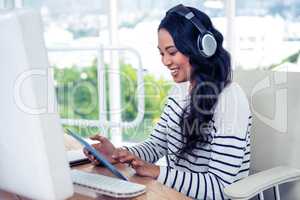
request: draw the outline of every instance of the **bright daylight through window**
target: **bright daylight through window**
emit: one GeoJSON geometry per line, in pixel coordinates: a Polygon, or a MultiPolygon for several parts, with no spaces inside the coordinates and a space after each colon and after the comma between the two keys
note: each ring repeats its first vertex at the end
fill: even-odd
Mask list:
{"type": "MultiPolygon", "coordinates": [[[[168,92],[171,86],[169,71],[162,65],[157,48],[157,30],[158,24],[167,9],[179,3],[196,7],[206,12],[212,19],[216,27],[221,31],[225,38],[225,46],[231,50],[235,60],[235,69],[258,69],[286,71],[300,71],[300,2],[296,0],[283,1],[277,0],[238,0],[234,1],[212,0],[173,1],[145,0],[119,0],[113,11],[110,2],[105,0],[23,0],[23,7],[37,8],[41,11],[45,27],[45,38],[49,53],[49,59],[54,70],[54,74],[59,106],[59,113],[62,118],[86,120],[87,121],[99,120],[99,110],[109,110],[112,105],[109,90],[113,90],[109,76],[111,64],[110,60],[111,51],[101,51],[101,47],[111,46],[111,21],[117,22],[117,41],[119,46],[129,47],[137,51],[142,59],[144,78],[144,100],[145,110],[143,119],[137,127],[125,128],[121,130],[123,141],[132,142],[142,141],[150,134],[154,124],[158,120],[168,92]],[[99,76],[98,69],[99,64],[103,65],[105,86],[104,109],[99,104],[98,86],[99,76]],[[234,24],[228,25],[228,12],[232,12],[234,19],[234,24]],[[235,9],[228,9],[226,2],[234,2],[235,9]],[[111,18],[114,11],[117,11],[117,19],[111,18]],[[233,47],[228,43],[229,38],[233,38],[233,47]],[[234,37],[226,35],[232,33],[234,37]],[[231,27],[233,32],[227,30],[231,27]]],[[[139,63],[137,57],[131,51],[119,51],[118,57],[120,81],[121,121],[129,122],[134,120],[138,114],[138,99],[137,94],[139,89],[137,71],[139,63]]],[[[74,126],[83,136],[91,135],[99,131],[99,127],[89,125],[85,126],[74,126]]],[[[111,120],[111,116],[107,113],[100,113],[106,120],[111,120]]],[[[2,6],[9,1],[1,0],[2,6]]],[[[109,136],[111,130],[105,129],[109,136]]]]}

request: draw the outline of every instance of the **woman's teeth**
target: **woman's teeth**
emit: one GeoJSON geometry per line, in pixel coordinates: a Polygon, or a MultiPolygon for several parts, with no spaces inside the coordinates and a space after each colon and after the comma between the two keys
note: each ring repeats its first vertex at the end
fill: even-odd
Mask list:
{"type": "Polygon", "coordinates": [[[171,71],[171,75],[174,76],[176,76],[177,75],[179,70],[177,69],[171,69],[173,70],[169,70],[171,71]]]}

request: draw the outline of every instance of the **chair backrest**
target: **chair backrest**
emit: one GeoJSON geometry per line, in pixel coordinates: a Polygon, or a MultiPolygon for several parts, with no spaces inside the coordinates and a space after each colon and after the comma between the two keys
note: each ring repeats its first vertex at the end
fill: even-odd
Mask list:
{"type": "MultiPolygon", "coordinates": [[[[251,130],[251,162],[250,171],[253,173],[271,168],[276,166],[285,165],[291,166],[300,169],[300,83],[300,73],[286,72],[262,71],[257,70],[255,71],[234,71],[234,79],[244,90],[248,97],[253,117],[253,124],[251,130]]],[[[287,200],[300,199],[300,182],[293,184],[283,184],[280,188],[282,199],[287,200]]]]}

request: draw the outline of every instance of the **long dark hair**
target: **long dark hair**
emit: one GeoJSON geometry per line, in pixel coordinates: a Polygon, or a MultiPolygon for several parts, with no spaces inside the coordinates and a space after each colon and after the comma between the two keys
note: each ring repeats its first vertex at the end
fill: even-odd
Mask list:
{"type": "Polygon", "coordinates": [[[181,149],[177,152],[178,158],[183,156],[183,154],[192,152],[195,148],[197,144],[203,145],[209,140],[207,132],[207,127],[212,121],[214,110],[218,97],[221,92],[231,81],[232,77],[232,73],[230,61],[230,55],[223,47],[223,35],[216,29],[215,29],[209,17],[204,13],[194,8],[187,7],[193,12],[195,16],[202,24],[205,28],[213,34],[217,42],[217,49],[215,54],[208,58],[203,56],[198,52],[197,45],[197,38],[200,31],[188,20],[174,12],[169,13],[164,17],[159,26],[158,30],[163,29],[167,30],[173,38],[175,45],[179,52],[187,56],[192,67],[191,82],[194,85],[190,92],[190,100],[189,105],[184,108],[180,123],[184,141],[181,149]]]}

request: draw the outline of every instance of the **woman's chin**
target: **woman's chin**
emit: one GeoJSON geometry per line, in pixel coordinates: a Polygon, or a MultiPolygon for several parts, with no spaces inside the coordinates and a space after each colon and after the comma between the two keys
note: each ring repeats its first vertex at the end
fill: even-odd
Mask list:
{"type": "Polygon", "coordinates": [[[181,81],[179,79],[173,76],[172,77],[174,82],[179,83],[181,81]]]}
{"type": "Polygon", "coordinates": [[[179,76],[172,76],[172,77],[174,81],[174,82],[179,83],[185,82],[188,80],[185,78],[183,78],[179,76]]]}
{"type": "Polygon", "coordinates": [[[187,81],[182,79],[176,78],[173,77],[174,82],[179,83],[180,83],[187,81]]]}

